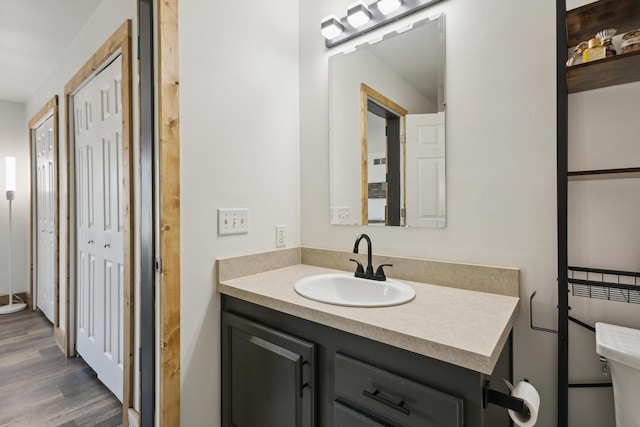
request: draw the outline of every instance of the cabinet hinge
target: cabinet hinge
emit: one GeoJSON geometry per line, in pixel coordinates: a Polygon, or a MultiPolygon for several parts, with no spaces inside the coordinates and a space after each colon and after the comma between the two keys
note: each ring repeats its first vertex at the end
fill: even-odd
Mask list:
{"type": "Polygon", "coordinates": [[[400,137],[400,143],[402,144],[406,144],[406,134],[401,134],[400,137]]]}
{"type": "Polygon", "coordinates": [[[406,219],[406,208],[401,208],[400,212],[401,216],[401,217],[406,219]]]}

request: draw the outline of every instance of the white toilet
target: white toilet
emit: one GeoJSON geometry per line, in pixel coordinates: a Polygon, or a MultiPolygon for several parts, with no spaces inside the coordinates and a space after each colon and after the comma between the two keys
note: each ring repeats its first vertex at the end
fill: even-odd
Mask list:
{"type": "Polygon", "coordinates": [[[596,352],[607,360],[607,365],[611,375],[613,386],[616,423],[616,427],[640,427],[640,330],[598,322],[596,326],[596,352]]]}

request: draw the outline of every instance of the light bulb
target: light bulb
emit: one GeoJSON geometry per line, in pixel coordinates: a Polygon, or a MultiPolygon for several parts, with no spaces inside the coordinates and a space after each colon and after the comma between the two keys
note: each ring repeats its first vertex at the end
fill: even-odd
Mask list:
{"type": "Polygon", "coordinates": [[[361,1],[354,3],[348,7],[347,20],[352,27],[357,28],[367,23],[371,18],[371,14],[366,5],[361,1]]]}
{"type": "Polygon", "coordinates": [[[387,15],[399,9],[402,4],[402,0],[380,0],[377,2],[377,6],[380,11],[383,15],[387,15]]]}
{"type": "Polygon", "coordinates": [[[344,28],[335,15],[331,15],[324,18],[321,22],[321,33],[325,38],[329,40],[334,38],[338,36],[343,32],[344,28]]]}
{"type": "Polygon", "coordinates": [[[6,179],[5,183],[7,192],[11,191],[15,191],[16,187],[16,157],[6,157],[6,179]]]}

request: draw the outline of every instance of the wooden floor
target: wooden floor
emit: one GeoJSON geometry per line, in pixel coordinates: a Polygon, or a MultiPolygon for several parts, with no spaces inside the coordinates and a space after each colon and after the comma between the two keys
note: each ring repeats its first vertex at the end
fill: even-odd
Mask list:
{"type": "Polygon", "coordinates": [[[30,427],[47,426],[120,426],[122,421],[122,405],[112,393],[99,381],[91,368],[80,358],[67,359],[54,342],[52,324],[40,313],[24,310],[15,314],[0,315],[0,426],[26,426],[30,427]]]}

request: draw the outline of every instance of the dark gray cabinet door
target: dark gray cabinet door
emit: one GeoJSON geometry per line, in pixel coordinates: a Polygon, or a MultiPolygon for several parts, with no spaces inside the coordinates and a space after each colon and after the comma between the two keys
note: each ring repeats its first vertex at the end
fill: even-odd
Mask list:
{"type": "Polygon", "coordinates": [[[315,345],[229,313],[223,313],[222,326],[223,350],[222,354],[223,404],[223,425],[231,427],[314,427],[315,410],[314,369],[315,345]]]}

